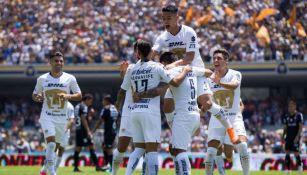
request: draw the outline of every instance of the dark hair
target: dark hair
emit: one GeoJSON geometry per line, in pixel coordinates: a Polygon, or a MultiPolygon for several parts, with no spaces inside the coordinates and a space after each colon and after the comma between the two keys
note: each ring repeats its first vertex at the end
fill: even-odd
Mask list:
{"type": "Polygon", "coordinates": [[[171,52],[165,52],[160,56],[159,61],[160,63],[165,62],[168,64],[169,64],[173,63],[176,59],[174,54],[171,52]]]}
{"type": "Polygon", "coordinates": [[[296,99],[294,97],[290,97],[288,101],[288,105],[291,101],[292,102],[296,105],[297,105],[296,99]]]}
{"type": "Polygon", "coordinates": [[[84,101],[89,99],[93,99],[93,95],[89,93],[85,93],[82,97],[82,101],[84,101]]]}
{"type": "Polygon", "coordinates": [[[104,96],[103,99],[104,100],[109,101],[107,102],[112,103],[112,98],[110,94],[108,94],[104,96]]]}
{"type": "Polygon", "coordinates": [[[162,9],[162,12],[177,13],[178,11],[178,9],[176,5],[172,3],[170,3],[166,4],[162,9]]]}
{"type": "Polygon", "coordinates": [[[149,54],[151,51],[151,44],[148,42],[144,40],[140,40],[137,42],[137,46],[138,50],[143,57],[146,58],[149,54]]]}
{"type": "Polygon", "coordinates": [[[59,51],[56,52],[52,54],[51,54],[49,58],[51,59],[55,57],[63,57],[63,54],[59,51]]]}
{"type": "Polygon", "coordinates": [[[218,49],[213,52],[213,56],[216,54],[221,53],[224,57],[224,59],[229,60],[230,54],[229,56],[229,52],[225,49],[223,48],[219,48],[221,49],[218,49]]]}
{"type": "Polygon", "coordinates": [[[137,46],[138,42],[139,41],[134,42],[133,47],[135,52],[137,50],[137,46]]]}

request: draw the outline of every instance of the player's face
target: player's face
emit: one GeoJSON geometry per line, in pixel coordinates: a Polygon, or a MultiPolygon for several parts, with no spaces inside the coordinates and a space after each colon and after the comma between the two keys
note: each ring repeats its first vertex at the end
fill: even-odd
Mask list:
{"type": "Polygon", "coordinates": [[[292,101],[290,101],[288,105],[288,112],[290,113],[294,113],[296,110],[296,104],[292,101]]]}
{"type": "Polygon", "coordinates": [[[85,102],[87,106],[89,106],[93,104],[93,100],[94,99],[90,98],[85,101],[85,102]]]}
{"type": "Polygon", "coordinates": [[[50,64],[53,70],[57,71],[61,71],[63,67],[64,63],[64,61],[63,57],[57,56],[55,58],[54,56],[51,60],[50,58],[50,64]]]}
{"type": "Polygon", "coordinates": [[[177,14],[175,13],[166,12],[162,12],[162,20],[164,25],[166,29],[167,30],[168,30],[173,27],[177,25],[177,14]]]}
{"type": "Polygon", "coordinates": [[[214,66],[216,71],[221,71],[227,69],[227,65],[228,61],[226,59],[225,60],[223,55],[222,53],[218,53],[213,56],[213,60],[214,66]]]}

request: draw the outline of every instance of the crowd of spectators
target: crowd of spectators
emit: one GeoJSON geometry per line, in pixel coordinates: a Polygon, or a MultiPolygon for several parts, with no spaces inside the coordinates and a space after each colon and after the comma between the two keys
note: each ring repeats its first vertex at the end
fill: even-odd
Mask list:
{"type": "MultiPolygon", "coordinates": [[[[21,153],[40,152],[44,150],[44,140],[43,133],[38,122],[40,113],[41,105],[31,101],[31,99],[18,97],[10,98],[0,97],[0,148],[1,152],[17,152],[21,153]]],[[[283,115],[287,108],[285,97],[270,97],[264,100],[244,100],[245,106],[243,114],[245,124],[248,136],[248,144],[251,152],[257,153],[261,152],[270,153],[283,153],[282,127],[283,128],[281,121],[283,115]]],[[[208,112],[201,117],[201,124],[200,128],[194,136],[191,144],[188,151],[197,152],[206,152],[207,144],[207,130],[210,117],[208,112]]],[[[163,122],[163,129],[160,147],[160,152],[168,152],[171,132],[165,120],[163,122]]],[[[94,139],[97,146],[97,150],[100,151],[101,142],[103,141],[103,132],[102,129],[95,133],[94,139]]],[[[94,125],[99,116],[99,99],[97,98],[95,106],[96,115],[91,118],[90,125],[94,125]]],[[[298,110],[304,114],[306,118],[307,110],[307,105],[306,101],[299,101],[298,110]]],[[[307,130],[305,129],[304,134],[302,141],[304,144],[302,152],[306,153],[307,145],[307,130]]],[[[75,141],[74,132],[72,132],[72,137],[68,149],[73,149],[75,141]]],[[[307,121],[305,118],[305,128],[307,125],[307,121]]]]}
{"type": "MultiPolygon", "coordinates": [[[[39,63],[46,63],[51,50],[60,50],[65,53],[66,63],[112,63],[124,60],[132,60],[132,44],[138,38],[145,38],[154,42],[159,33],[164,30],[160,15],[160,8],[164,1],[122,0],[73,0],[59,1],[37,0],[0,0],[0,64],[7,65],[19,65],[39,63]]],[[[202,58],[206,61],[210,61],[212,49],[223,46],[232,52],[231,60],[247,62],[260,62],[268,60],[307,60],[306,37],[298,35],[299,26],[288,22],[291,15],[297,23],[301,24],[300,29],[306,28],[307,15],[304,10],[307,5],[306,1],[288,0],[253,0],[249,1],[239,0],[228,1],[216,0],[177,0],[180,10],[180,23],[189,25],[197,31],[202,58]],[[247,22],[255,15],[259,14],[261,10],[266,8],[273,8],[277,10],[277,14],[269,16],[251,25],[247,22]],[[258,29],[256,25],[266,27],[271,40],[264,45],[255,37],[258,29]],[[226,7],[232,10],[232,16],[225,12],[226,7]],[[198,23],[202,17],[209,19],[204,23],[198,23]],[[187,19],[189,9],[192,9],[192,15],[187,19]],[[292,12],[295,6],[295,16],[292,12]]]]}

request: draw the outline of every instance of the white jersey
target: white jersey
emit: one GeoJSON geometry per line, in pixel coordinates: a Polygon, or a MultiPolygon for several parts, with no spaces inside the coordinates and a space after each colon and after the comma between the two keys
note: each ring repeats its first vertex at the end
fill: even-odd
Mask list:
{"type": "Polygon", "coordinates": [[[57,97],[57,94],[60,93],[70,94],[71,92],[76,93],[81,93],[81,91],[77,83],[76,79],[73,75],[63,72],[61,76],[57,78],[52,77],[50,73],[46,73],[37,78],[37,81],[33,94],[38,94],[42,93],[44,97],[43,105],[41,113],[41,119],[44,119],[51,120],[58,123],[66,123],[67,121],[67,101],[61,99],[57,97]]]}
{"type": "Polygon", "coordinates": [[[182,24],[180,30],[175,36],[170,33],[171,32],[165,31],[160,35],[158,36],[152,49],[158,52],[164,52],[168,51],[173,53],[178,56],[179,60],[180,59],[184,58],[186,52],[195,52],[195,55],[193,60],[191,64],[191,66],[201,67],[205,67],[204,62],[203,62],[199,52],[199,45],[197,36],[195,32],[192,28],[182,24]]]}
{"type": "Polygon", "coordinates": [[[225,76],[221,78],[220,82],[223,83],[228,83],[232,81],[237,81],[239,84],[237,88],[233,90],[224,88],[218,85],[212,81],[210,79],[210,87],[214,94],[213,93],[213,98],[214,102],[218,104],[225,110],[226,114],[232,115],[236,115],[239,113],[241,113],[240,108],[240,88],[242,76],[241,73],[232,69],[228,69],[228,71],[225,76]]]}
{"type": "MultiPolygon", "coordinates": [[[[124,78],[121,88],[127,91],[131,86],[134,93],[135,92],[141,92],[146,91],[150,89],[152,89],[158,86],[160,82],[164,82],[169,83],[172,79],[168,74],[165,69],[164,69],[162,64],[151,61],[147,61],[149,62],[140,62],[136,64],[135,65],[132,69],[132,70],[127,73],[124,78]]],[[[132,112],[143,112],[155,114],[160,114],[160,98],[158,95],[157,97],[151,98],[146,98],[142,99],[138,102],[133,104],[131,107],[132,112]]]]}
{"type": "MultiPolygon", "coordinates": [[[[197,77],[195,73],[191,72],[189,72],[184,80],[180,85],[179,87],[170,86],[169,88],[173,96],[175,103],[175,112],[180,114],[183,113],[199,113],[199,110],[197,102],[197,77]]],[[[169,72],[173,78],[177,76],[182,72],[184,67],[183,66],[172,68],[169,72]]]]}
{"type": "Polygon", "coordinates": [[[67,102],[67,120],[72,119],[76,118],[75,117],[74,112],[74,106],[69,102],[67,102]]]}
{"type": "MultiPolygon", "coordinates": [[[[132,90],[130,86],[126,91],[125,99],[124,102],[122,110],[122,116],[130,116],[131,108],[130,106],[133,104],[132,95],[132,90]]],[[[126,74],[128,74],[134,66],[136,64],[130,64],[127,69],[126,74]]]]}

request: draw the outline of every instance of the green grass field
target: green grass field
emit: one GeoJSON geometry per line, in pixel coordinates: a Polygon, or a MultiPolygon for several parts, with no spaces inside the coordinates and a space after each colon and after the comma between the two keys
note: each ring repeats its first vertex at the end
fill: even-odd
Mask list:
{"type": "MultiPolygon", "coordinates": [[[[21,166],[17,167],[11,166],[1,167],[0,165],[0,175],[39,175],[39,171],[40,167],[38,166],[21,166]]],[[[110,173],[100,172],[96,172],[93,167],[81,167],[80,170],[84,171],[81,173],[76,173],[72,172],[72,167],[62,167],[64,168],[59,168],[58,173],[57,175],[101,175],[106,174],[104,175],[112,174],[110,173]]],[[[272,171],[258,171],[256,172],[251,172],[250,175],[285,175],[285,173],[284,172],[272,171]]],[[[175,174],[173,169],[169,170],[164,169],[160,169],[159,174],[160,175],[171,175],[175,174]]],[[[204,169],[200,170],[192,170],[192,175],[204,175],[204,169]]],[[[242,172],[236,171],[227,171],[226,174],[229,175],[242,175],[242,172]]],[[[118,175],[124,175],[125,169],[120,169],[118,175]]],[[[137,171],[133,174],[137,175],[141,175],[140,171],[137,171]]],[[[299,173],[296,172],[292,172],[291,175],[295,175],[299,173]]],[[[299,175],[307,175],[307,171],[303,173],[299,175]]],[[[214,175],[218,175],[218,171],[217,173],[216,169],[214,175]]]]}

